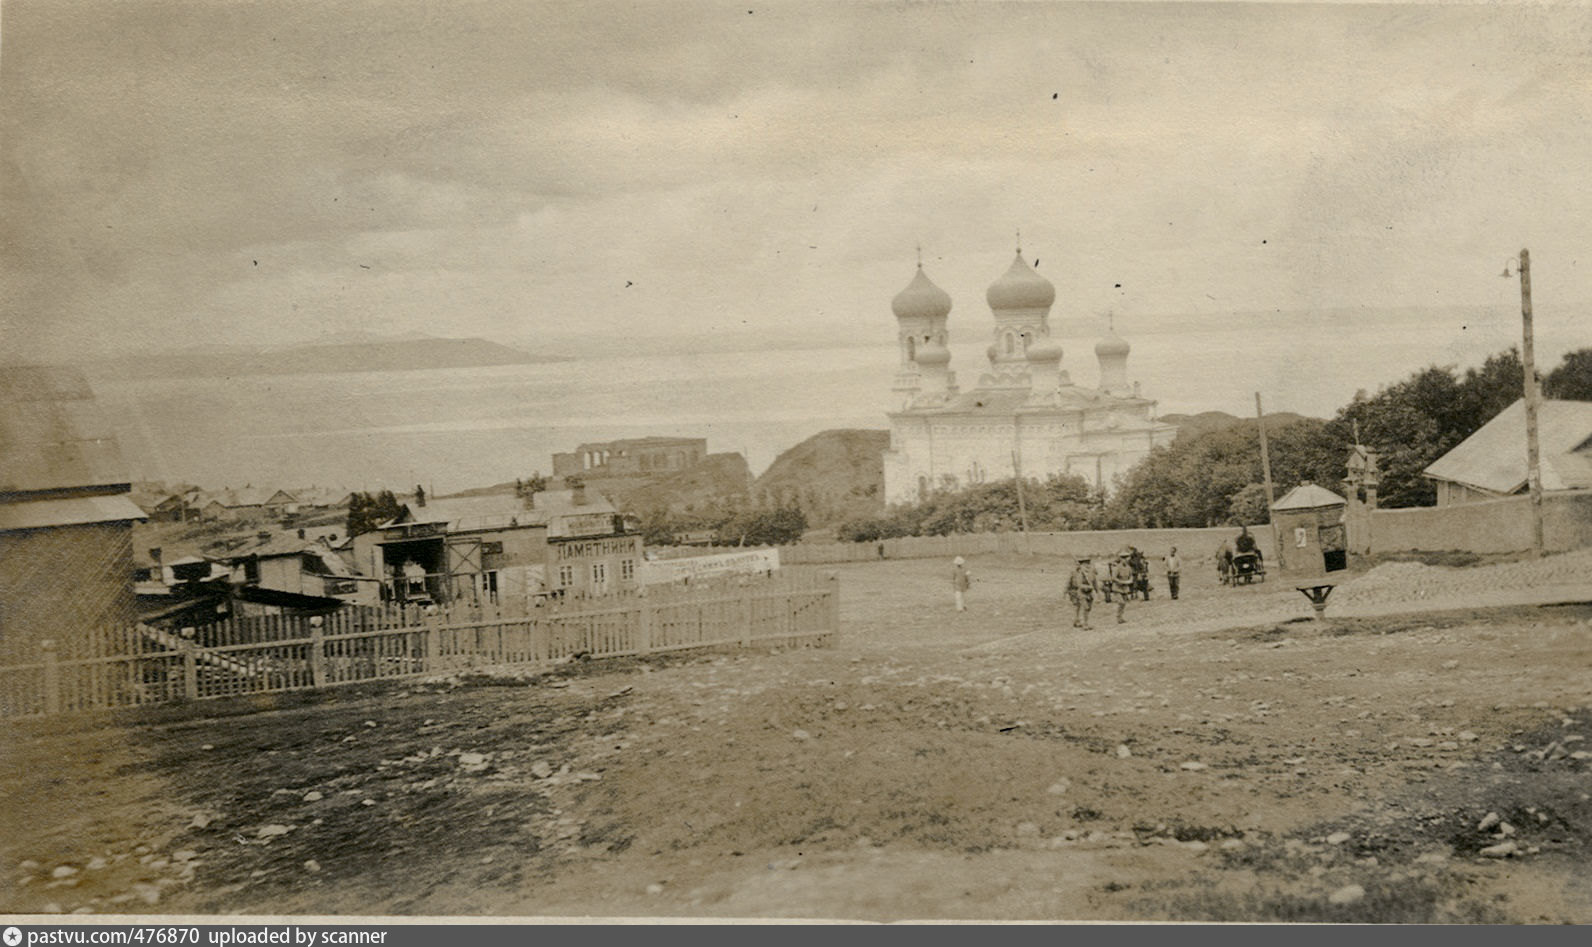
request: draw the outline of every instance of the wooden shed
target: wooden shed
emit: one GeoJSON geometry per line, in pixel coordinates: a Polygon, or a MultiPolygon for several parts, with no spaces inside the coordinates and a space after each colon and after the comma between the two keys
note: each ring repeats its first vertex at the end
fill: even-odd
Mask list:
{"type": "Polygon", "coordinates": [[[1346,499],[1320,486],[1307,482],[1293,489],[1272,506],[1272,522],[1277,536],[1278,568],[1286,575],[1303,577],[1318,576],[1347,568],[1347,545],[1344,518],[1346,499]]]}

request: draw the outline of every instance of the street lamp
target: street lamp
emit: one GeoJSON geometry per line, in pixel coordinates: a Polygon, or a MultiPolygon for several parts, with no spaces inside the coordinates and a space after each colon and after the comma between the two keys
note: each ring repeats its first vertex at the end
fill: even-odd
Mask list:
{"type": "MultiPolygon", "coordinates": [[[[1544,556],[1544,534],[1538,436],[1538,407],[1540,395],[1534,360],[1533,320],[1530,290],[1530,267],[1529,250],[1523,249],[1519,252],[1518,269],[1521,285],[1523,332],[1522,360],[1527,441],[1527,476],[1532,522],[1533,553],[1539,557],[1544,556]]],[[[1511,277],[1508,261],[1501,275],[1504,279],[1511,277]]]]}

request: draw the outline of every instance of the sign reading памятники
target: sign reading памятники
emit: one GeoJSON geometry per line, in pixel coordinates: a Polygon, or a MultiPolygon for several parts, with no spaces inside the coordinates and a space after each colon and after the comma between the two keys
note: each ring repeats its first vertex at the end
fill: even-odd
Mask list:
{"type": "Polygon", "coordinates": [[[557,550],[556,557],[559,562],[581,559],[603,558],[631,554],[639,555],[640,536],[629,536],[553,543],[557,550]]]}

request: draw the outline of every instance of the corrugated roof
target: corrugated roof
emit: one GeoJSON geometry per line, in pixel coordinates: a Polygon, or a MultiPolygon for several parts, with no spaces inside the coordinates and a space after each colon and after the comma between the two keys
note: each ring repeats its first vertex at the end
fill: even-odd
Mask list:
{"type": "MultiPolygon", "coordinates": [[[[1510,405],[1465,440],[1423,470],[1426,477],[1450,481],[1502,495],[1514,494],[1526,485],[1526,444],[1524,399],[1510,405]]],[[[1551,490],[1592,488],[1592,402],[1547,400],[1540,403],[1538,413],[1539,462],[1543,489],[1551,490]]]]}
{"type": "Polygon", "coordinates": [[[6,531],[108,522],[142,520],[148,517],[140,508],[124,495],[112,495],[26,501],[0,504],[0,531],[6,531]]]}
{"type": "Polygon", "coordinates": [[[1325,488],[1312,483],[1306,483],[1295,487],[1273,505],[1273,511],[1299,510],[1317,509],[1325,507],[1346,505],[1346,499],[1325,488]]]}
{"type": "Polygon", "coordinates": [[[129,481],[113,429],[102,413],[83,374],[75,369],[29,366],[0,366],[0,492],[22,492],[125,483],[129,481]]]}

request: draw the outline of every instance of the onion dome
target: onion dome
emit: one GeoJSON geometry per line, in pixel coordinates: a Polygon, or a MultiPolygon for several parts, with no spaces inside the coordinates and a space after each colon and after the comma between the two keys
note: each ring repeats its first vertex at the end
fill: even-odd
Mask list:
{"type": "Polygon", "coordinates": [[[928,278],[920,265],[913,279],[892,301],[892,309],[897,319],[914,318],[938,319],[946,317],[953,306],[951,297],[928,278]]]}
{"type": "Polygon", "coordinates": [[[1047,309],[1054,303],[1055,293],[1053,285],[1027,264],[1019,250],[1009,270],[988,288],[986,296],[990,308],[997,311],[1023,309],[1047,309]]]}
{"type": "Polygon", "coordinates": [[[932,341],[919,348],[915,361],[921,366],[941,366],[948,365],[951,359],[951,354],[947,347],[937,342],[932,341]]]}
{"type": "Polygon", "coordinates": [[[1131,347],[1128,342],[1117,335],[1112,331],[1095,345],[1095,352],[1097,356],[1102,358],[1113,357],[1125,357],[1130,353],[1131,347]]]}
{"type": "Polygon", "coordinates": [[[1028,347],[1026,355],[1029,362],[1039,362],[1058,361],[1062,359],[1064,352],[1060,343],[1048,337],[1044,337],[1037,340],[1028,347]]]}

